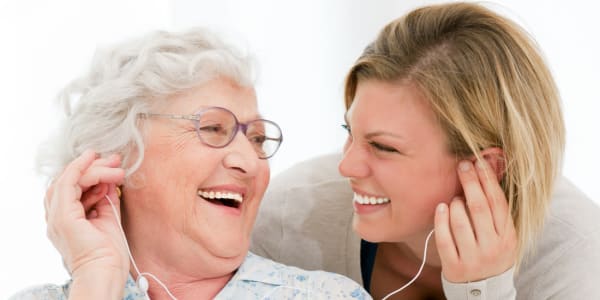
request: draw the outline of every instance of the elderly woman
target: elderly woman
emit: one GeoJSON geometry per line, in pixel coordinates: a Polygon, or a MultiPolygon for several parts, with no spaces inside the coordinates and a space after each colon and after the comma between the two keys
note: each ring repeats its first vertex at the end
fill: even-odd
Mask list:
{"type": "Polygon", "coordinates": [[[57,137],[43,149],[40,164],[52,180],[45,202],[49,237],[62,256],[72,279],[64,285],[48,285],[27,289],[16,295],[12,299],[201,299],[297,299],[370,298],[359,285],[343,276],[319,271],[310,272],[276,263],[248,252],[250,235],[261,199],[269,181],[268,158],[274,155],[283,139],[278,124],[260,117],[248,59],[203,29],[180,34],[158,32],[139,40],[128,42],[98,56],[90,72],[67,87],[60,97],[65,104],[67,116],[57,137]]]}
{"type": "Polygon", "coordinates": [[[600,209],[567,181],[558,176],[564,147],[564,128],[558,93],[550,72],[531,38],[516,24],[480,5],[468,3],[452,3],[419,8],[388,24],[365,50],[348,73],[345,90],[347,140],[343,155],[315,159],[284,172],[274,183],[261,209],[253,239],[253,249],[274,259],[303,267],[340,272],[362,282],[375,299],[600,299],[597,283],[600,270],[600,209]]]}

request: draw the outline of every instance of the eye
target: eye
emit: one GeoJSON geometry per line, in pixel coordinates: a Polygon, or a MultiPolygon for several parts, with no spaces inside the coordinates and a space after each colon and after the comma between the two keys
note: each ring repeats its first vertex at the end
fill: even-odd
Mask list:
{"type": "Polygon", "coordinates": [[[369,144],[374,148],[379,151],[387,152],[392,153],[399,153],[397,150],[391,147],[386,146],[373,141],[370,141],[369,144]]]}
{"type": "Polygon", "coordinates": [[[248,140],[252,143],[261,146],[264,144],[267,139],[267,137],[263,135],[251,135],[253,136],[248,136],[248,140]]]}
{"type": "Polygon", "coordinates": [[[208,125],[202,126],[198,128],[201,133],[211,134],[224,135],[225,135],[227,130],[220,124],[215,124],[211,125],[208,125]]]}
{"type": "Polygon", "coordinates": [[[348,133],[350,135],[351,135],[351,131],[350,126],[346,124],[342,124],[341,127],[345,129],[348,133]]]}

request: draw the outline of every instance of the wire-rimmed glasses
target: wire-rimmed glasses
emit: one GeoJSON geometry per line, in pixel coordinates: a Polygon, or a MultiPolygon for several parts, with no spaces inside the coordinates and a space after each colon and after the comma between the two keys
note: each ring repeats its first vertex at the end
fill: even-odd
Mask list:
{"type": "Polygon", "coordinates": [[[243,123],[239,122],[234,114],[227,109],[220,107],[208,107],[192,115],[163,114],[159,113],[142,113],[139,117],[148,118],[153,117],[188,120],[194,122],[199,139],[207,146],[215,148],[223,148],[231,143],[238,131],[241,131],[247,137],[260,159],[267,159],[271,157],[275,154],[282,142],[283,138],[280,127],[274,122],[266,119],[258,119],[243,123]]]}

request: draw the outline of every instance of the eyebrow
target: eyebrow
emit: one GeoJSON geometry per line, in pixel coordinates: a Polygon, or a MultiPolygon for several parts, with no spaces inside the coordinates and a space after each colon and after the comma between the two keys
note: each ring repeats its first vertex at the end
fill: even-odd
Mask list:
{"type": "Polygon", "coordinates": [[[405,140],[405,137],[393,133],[382,131],[377,131],[366,134],[365,137],[368,139],[379,136],[388,136],[402,140],[405,140]]]}
{"type": "MultiPolygon", "coordinates": [[[[380,130],[373,132],[371,132],[365,135],[365,138],[369,139],[374,137],[383,136],[388,136],[402,140],[406,140],[406,138],[404,136],[380,130]]],[[[349,124],[347,117],[347,111],[344,115],[344,120],[347,125],[351,127],[349,124]]]]}
{"type": "MultiPolygon", "coordinates": [[[[214,107],[220,107],[228,110],[230,109],[221,106],[213,105],[203,105],[196,107],[196,108],[193,113],[189,114],[191,115],[195,115],[199,112],[207,108],[214,107]]],[[[257,112],[257,114],[252,115],[251,119],[249,121],[257,120],[260,119],[264,119],[264,116],[259,112],[257,112]]],[[[234,116],[241,122],[242,120],[238,118],[238,117],[234,112],[234,116]]]]}

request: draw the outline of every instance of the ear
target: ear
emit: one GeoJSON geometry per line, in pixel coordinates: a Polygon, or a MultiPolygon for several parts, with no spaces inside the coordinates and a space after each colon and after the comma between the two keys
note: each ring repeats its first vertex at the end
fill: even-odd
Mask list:
{"type": "MultiPolygon", "coordinates": [[[[491,147],[483,149],[480,153],[482,157],[492,169],[496,173],[497,178],[499,182],[504,176],[506,169],[506,161],[503,149],[498,147],[491,147]]],[[[473,162],[475,162],[475,157],[473,157],[473,162]]]]}

